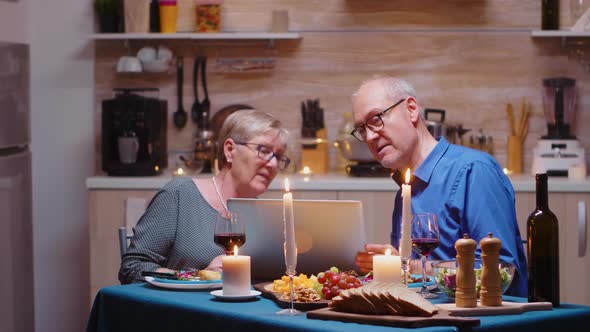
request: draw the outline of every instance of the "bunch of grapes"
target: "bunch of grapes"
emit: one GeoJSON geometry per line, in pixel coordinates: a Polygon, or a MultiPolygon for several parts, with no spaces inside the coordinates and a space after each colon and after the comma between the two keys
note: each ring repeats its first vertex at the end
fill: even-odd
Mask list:
{"type": "Polygon", "coordinates": [[[339,295],[342,290],[353,288],[357,288],[363,285],[361,282],[355,275],[344,272],[340,272],[335,266],[324,272],[320,272],[317,276],[317,282],[323,285],[321,291],[323,295],[326,299],[331,299],[334,297],[339,295]]]}

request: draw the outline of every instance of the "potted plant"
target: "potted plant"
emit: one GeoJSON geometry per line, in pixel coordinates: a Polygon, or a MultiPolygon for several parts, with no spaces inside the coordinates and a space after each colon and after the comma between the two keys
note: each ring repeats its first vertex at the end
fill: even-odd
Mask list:
{"type": "Polygon", "coordinates": [[[120,32],[121,22],[121,0],[94,0],[94,6],[98,19],[100,32],[107,33],[116,32],[120,32]]]}

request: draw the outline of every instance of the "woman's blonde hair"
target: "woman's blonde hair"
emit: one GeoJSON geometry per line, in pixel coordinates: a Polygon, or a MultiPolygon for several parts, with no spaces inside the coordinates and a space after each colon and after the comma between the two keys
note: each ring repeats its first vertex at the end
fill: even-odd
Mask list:
{"type": "Polygon", "coordinates": [[[279,142],[286,147],[288,138],[288,131],[283,127],[281,122],[269,113],[255,109],[253,110],[239,110],[229,115],[225,120],[219,133],[217,141],[217,158],[220,170],[227,165],[227,161],[225,157],[223,146],[224,142],[230,138],[237,142],[247,142],[256,136],[272,131],[276,131],[279,142]]]}

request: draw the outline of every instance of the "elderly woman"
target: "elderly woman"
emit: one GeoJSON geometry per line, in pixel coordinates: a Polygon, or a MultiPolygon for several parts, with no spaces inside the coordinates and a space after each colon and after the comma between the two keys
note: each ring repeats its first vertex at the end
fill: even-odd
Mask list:
{"type": "Polygon", "coordinates": [[[279,121],[269,114],[258,110],[242,110],[232,114],[225,120],[218,137],[218,156],[220,172],[212,178],[175,178],[163,187],[155,196],[135,228],[127,253],[123,256],[119,273],[119,280],[124,284],[142,281],[141,271],[171,272],[191,268],[221,271],[221,256],[225,251],[213,242],[215,224],[218,213],[227,211],[226,199],[237,197],[249,198],[256,197],[265,192],[279,170],[284,170],[289,164],[290,160],[285,156],[288,134],[279,121]]]}

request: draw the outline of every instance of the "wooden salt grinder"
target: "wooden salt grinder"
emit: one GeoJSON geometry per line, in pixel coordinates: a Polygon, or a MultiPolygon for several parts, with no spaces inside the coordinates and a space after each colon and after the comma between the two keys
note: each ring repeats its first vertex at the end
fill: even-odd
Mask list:
{"type": "Polygon", "coordinates": [[[482,305],[489,306],[502,306],[502,297],[501,282],[499,266],[499,253],[501,246],[501,241],[497,238],[492,237],[492,233],[488,233],[488,237],[481,239],[480,243],[482,259],[483,262],[481,280],[480,301],[482,305]]]}
{"type": "Polygon", "coordinates": [[[455,243],[455,247],[457,255],[458,266],[456,276],[456,283],[455,302],[457,307],[463,307],[472,308],[477,306],[476,279],[474,270],[475,252],[477,244],[475,240],[469,238],[468,234],[466,232],[461,239],[457,240],[455,243]]]}

